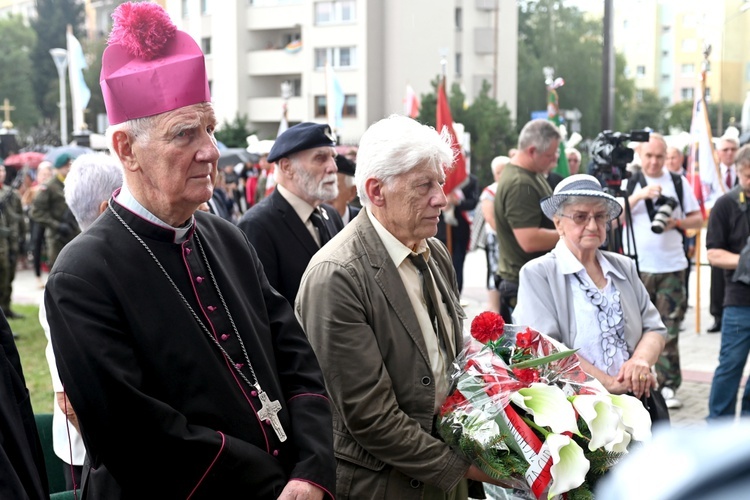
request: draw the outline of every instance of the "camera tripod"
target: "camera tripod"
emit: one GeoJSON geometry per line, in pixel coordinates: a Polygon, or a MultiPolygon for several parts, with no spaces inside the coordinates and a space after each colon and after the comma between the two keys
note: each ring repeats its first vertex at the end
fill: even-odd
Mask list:
{"type": "Polygon", "coordinates": [[[640,274],[638,257],[632,221],[632,214],[627,192],[621,189],[619,185],[615,187],[605,186],[604,191],[616,198],[622,197],[624,201],[624,228],[619,225],[619,220],[617,226],[610,225],[607,241],[606,250],[626,255],[634,259],[637,272],[640,274]],[[627,242],[627,247],[630,253],[625,253],[625,249],[624,242],[627,242]]]}

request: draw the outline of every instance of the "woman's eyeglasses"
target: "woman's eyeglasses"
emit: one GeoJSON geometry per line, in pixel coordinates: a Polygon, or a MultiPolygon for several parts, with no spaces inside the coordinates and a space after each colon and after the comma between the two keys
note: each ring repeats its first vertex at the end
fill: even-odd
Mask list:
{"type": "Polygon", "coordinates": [[[588,214],[579,212],[577,212],[571,215],[567,214],[559,214],[562,216],[571,219],[576,225],[583,226],[588,225],[589,221],[593,218],[597,225],[605,225],[609,221],[609,217],[607,213],[588,214]]]}

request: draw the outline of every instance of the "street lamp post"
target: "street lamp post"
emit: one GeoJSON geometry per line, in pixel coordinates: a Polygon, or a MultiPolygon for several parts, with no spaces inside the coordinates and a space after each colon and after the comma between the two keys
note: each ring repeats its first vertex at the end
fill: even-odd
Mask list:
{"type": "Polygon", "coordinates": [[[58,73],[59,80],[60,98],[59,102],[60,110],[60,132],[62,145],[66,145],[68,141],[67,138],[67,113],[66,90],[66,84],[65,71],[68,63],[67,56],[67,50],[60,48],[54,48],[49,50],[49,52],[55,63],[58,73]]]}

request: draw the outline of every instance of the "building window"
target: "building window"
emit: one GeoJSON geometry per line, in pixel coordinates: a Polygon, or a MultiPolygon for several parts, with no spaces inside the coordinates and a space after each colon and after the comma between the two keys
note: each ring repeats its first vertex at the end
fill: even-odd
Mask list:
{"type": "MultiPolygon", "coordinates": [[[[352,94],[346,94],[344,100],[344,106],[342,112],[342,117],[352,118],[356,118],[357,114],[357,96],[352,94]]],[[[326,95],[317,95],[314,97],[315,115],[316,118],[327,117],[327,99],[326,95]]]]}
{"type": "Polygon", "coordinates": [[[645,77],[646,73],[646,69],[645,65],[638,65],[636,69],[636,75],[638,78],[642,78],[645,77]]]}
{"type": "Polygon", "coordinates": [[[694,90],[691,86],[687,88],[682,88],[681,91],[681,99],[684,100],[692,100],[694,97],[694,90]]]}
{"type": "Polygon", "coordinates": [[[295,78],[288,80],[291,86],[291,96],[296,97],[300,97],[302,94],[302,85],[301,78],[295,78]]]}
{"type": "Polygon", "coordinates": [[[706,87],[705,89],[705,93],[704,98],[706,102],[711,102],[711,91],[710,87],[706,87]]]}
{"type": "Polygon", "coordinates": [[[188,0],[182,0],[181,5],[182,16],[183,18],[187,18],[188,16],[188,0]]]}
{"type": "Polygon", "coordinates": [[[327,1],[315,3],[315,25],[325,24],[351,22],[356,19],[355,0],[341,0],[339,1],[327,1]]]}
{"type": "Polygon", "coordinates": [[[315,108],[314,115],[317,118],[323,117],[327,116],[327,100],[325,95],[317,95],[314,99],[314,104],[315,108]]]}
{"type": "Polygon", "coordinates": [[[345,95],[344,107],[342,115],[345,117],[355,118],[357,115],[357,95],[345,95]]]}
{"type": "Polygon", "coordinates": [[[746,81],[750,82],[750,63],[747,63],[746,66],[746,73],[745,77],[746,81]]]}
{"type": "Polygon", "coordinates": [[[690,76],[694,75],[695,71],[695,65],[693,64],[682,64],[681,67],[681,74],[684,76],[690,76]]]}
{"type": "Polygon", "coordinates": [[[461,31],[463,22],[462,9],[461,7],[456,7],[455,10],[455,28],[457,31],[461,31]]]}
{"type": "Polygon", "coordinates": [[[206,55],[210,55],[211,53],[211,37],[205,37],[201,38],[201,48],[205,56],[206,55]]]}
{"type": "Polygon", "coordinates": [[[455,72],[456,76],[461,76],[462,74],[462,54],[460,53],[456,53],[455,56],[455,72]]]}
{"type": "Polygon", "coordinates": [[[637,102],[642,102],[643,98],[643,90],[641,89],[637,89],[635,92],[635,98],[637,102]]]}
{"type": "Polygon", "coordinates": [[[208,13],[208,0],[201,0],[200,9],[201,7],[201,14],[204,15],[208,13]]]}
{"type": "Polygon", "coordinates": [[[357,55],[356,47],[336,47],[332,48],[315,48],[315,69],[323,69],[328,61],[334,68],[353,68],[357,66],[356,54],[357,55]]]}

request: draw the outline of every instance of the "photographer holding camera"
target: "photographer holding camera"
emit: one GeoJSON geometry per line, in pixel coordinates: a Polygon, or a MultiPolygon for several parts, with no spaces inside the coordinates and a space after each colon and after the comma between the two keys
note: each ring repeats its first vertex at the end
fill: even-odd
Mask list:
{"type": "MultiPolygon", "coordinates": [[[[632,229],[637,249],[638,265],[641,278],[668,331],[666,345],[656,365],[658,381],[668,408],[679,408],[683,404],[674,396],[682,381],[678,347],[678,337],[681,323],[684,316],[683,303],[686,291],[684,279],[688,263],[683,244],[683,231],[687,229],[700,229],[703,223],[699,205],[687,180],[683,176],[671,173],[664,167],[667,148],[665,140],[660,134],[652,133],[648,142],[641,143],[638,150],[641,161],[641,171],[628,180],[626,188],[632,216],[632,229]]],[[[626,240],[624,251],[631,253],[626,240]]]]}

